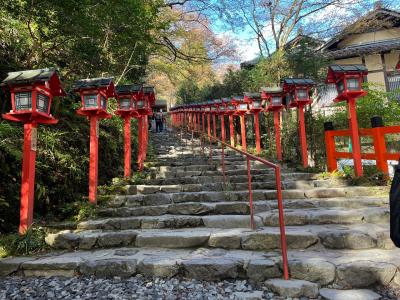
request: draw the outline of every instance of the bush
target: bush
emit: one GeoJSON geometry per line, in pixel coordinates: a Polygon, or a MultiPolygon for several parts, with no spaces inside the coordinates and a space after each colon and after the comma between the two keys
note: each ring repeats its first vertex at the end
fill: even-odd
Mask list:
{"type": "Polygon", "coordinates": [[[49,248],[45,242],[46,232],[44,228],[40,227],[32,227],[23,235],[14,234],[4,235],[0,235],[0,257],[14,256],[21,255],[29,255],[39,253],[49,248]]]}

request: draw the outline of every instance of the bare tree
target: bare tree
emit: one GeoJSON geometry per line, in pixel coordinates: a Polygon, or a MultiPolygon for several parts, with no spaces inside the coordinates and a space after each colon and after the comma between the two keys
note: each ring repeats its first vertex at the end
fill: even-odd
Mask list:
{"type": "Polygon", "coordinates": [[[252,32],[260,50],[261,56],[265,53],[268,57],[272,51],[282,49],[293,36],[300,28],[305,28],[307,34],[314,34],[320,36],[328,32],[332,34],[333,28],[336,32],[353,19],[352,18],[345,18],[337,12],[344,12],[348,15],[353,15],[361,11],[365,13],[365,1],[357,0],[248,0],[221,0],[215,4],[214,10],[218,11],[218,18],[224,18],[224,20],[234,31],[242,31],[244,27],[249,28],[252,32]],[[315,18],[320,15],[325,16],[325,18],[315,18]],[[327,15],[327,11],[332,13],[327,15]]]}

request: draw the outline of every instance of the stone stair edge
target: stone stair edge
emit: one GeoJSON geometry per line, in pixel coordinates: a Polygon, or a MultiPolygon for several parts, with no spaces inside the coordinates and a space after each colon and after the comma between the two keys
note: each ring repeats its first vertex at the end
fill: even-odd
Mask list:
{"type": "MultiPolygon", "coordinates": [[[[13,274],[28,276],[52,276],[56,275],[71,276],[80,274],[101,277],[119,276],[128,277],[138,273],[143,275],[165,277],[183,276],[203,280],[215,280],[241,278],[247,278],[255,282],[262,282],[275,278],[282,279],[280,252],[272,252],[267,255],[252,251],[235,250],[227,251],[220,249],[176,250],[153,248],[138,249],[134,248],[115,248],[106,250],[84,251],[78,251],[71,253],[65,253],[49,254],[42,256],[11,258],[0,260],[0,275],[5,276],[13,274]]],[[[325,251],[325,258],[320,257],[321,253],[317,251],[289,251],[289,266],[292,280],[305,280],[316,283],[320,287],[328,287],[334,284],[336,288],[344,289],[359,288],[366,288],[377,284],[394,288],[399,288],[399,260],[398,251],[374,249],[370,250],[333,250],[325,251]],[[327,257],[336,257],[328,262],[327,257]],[[385,261],[389,258],[390,263],[385,261]]]]}

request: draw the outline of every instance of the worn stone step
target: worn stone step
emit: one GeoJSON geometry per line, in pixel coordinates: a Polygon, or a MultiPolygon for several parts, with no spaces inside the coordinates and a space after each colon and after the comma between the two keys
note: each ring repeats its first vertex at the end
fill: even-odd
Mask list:
{"type": "MultiPolygon", "coordinates": [[[[145,216],[154,216],[168,214],[196,215],[219,214],[249,214],[250,208],[248,201],[239,201],[235,202],[186,202],[174,204],[164,205],[147,206],[107,208],[100,208],[97,210],[99,217],[112,217],[145,216]]],[[[334,208],[363,208],[371,206],[378,207],[387,205],[388,201],[387,197],[376,198],[366,197],[356,197],[352,198],[338,198],[316,199],[304,199],[284,200],[284,209],[334,208]]],[[[254,209],[255,213],[266,211],[273,209],[277,209],[278,205],[275,201],[254,201],[254,209]]]]}
{"type": "MultiPolygon", "coordinates": [[[[82,230],[82,227],[75,231],[68,230],[50,234],[46,238],[46,242],[54,248],[63,249],[82,249],[103,248],[123,246],[173,248],[189,248],[205,246],[216,248],[252,250],[272,250],[281,248],[279,227],[263,227],[259,224],[258,230],[249,230],[249,218],[236,218],[226,220],[208,219],[203,220],[207,228],[194,228],[190,230],[158,229],[147,229],[137,230],[125,229],[119,230],[103,227],[105,230],[97,229],[82,230]]],[[[390,239],[388,230],[383,226],[372,224],[349,225],[322,225],[286,226],[287,245],[289,249],[325,248],[330,249],[360,249],[377,248],[392,249],[394,246],[390,239]]]]}
{"type": "MultiPolygon", "coordinates": [[[[248,214],[250,210],[249,201],[239,201],[235,202],[187,202],[174,204],[164,205],[147,206],[107,208],[99,208],[97,211],[99,216],[106,217],[121,217],[147,215],[155,216],[169,213],[174,214],[195,215],[218,214],[248,214]]],[[[312,199],[288,199],[284,200],[284,209],[334,208],[363,208],[371,206],[377,207],[382,206],[387,206],[388,202],[388,197],[382,197],[378,198],[372,197],[355,197],[351,198],[332,198],[320,199],[316,198],[312,199]]],[[[254,201],[254,212],[266,211],[272,209],[277,209],[278,205],[276,201],[254,201]]]]}
{"type": "MultiPolygon", "coordinates": [[[[103,217],[117,217],[140,216],[156,216],[168,214],[183,215],[197,215],[220,214],[244,214],[248,215],[250,212],[250,206],[248,202],[239,202],[194,202],[180,203],[167,205],[132,207],[106,208],[99,208],[97,211],[98,216],[103,217]]],[[[258,201],[254,203],[254,210],[256,213],[266,211],[270,209],[270,205],[269,201],[258,201]]]]}
{"type": "MultiPolygon", "coordinates": [[[[334,208],[302,209],[285,209],[284,213],[285,217],[285,224],[290,225],[324,224],[346,224],[369,223],[380,223],[387,224],[389,221],[389,209],[386,207],[373,207],[350,209],[343,210],[342,208],[334,208]]],[[[275,209],[270,211],[259,213],[256,215],[262,218],[264,226],[279,226],[278,211],[279,210],[275,209]]]]}
{"type": "MultiPolygon", "coordinates": [[[[110,207],[131,206],[145,206],[164,205],[188,202],[216,202],[239,201],[248,201],[249,196],[248,191],[230,191],[218,192],[208,191],[204,192],[199,192],[162,193],[142,195],[123,195],[115,196],[112,201],[106,202],[110,207]]],[[[382,192],[382,188],[360,187],[343,187],[339,188],[317,188],[301,189],[283,190],[282,195],[283,199],[298,199],[321,198],[355,197],[364,196],[373,196],[382,192]]],[[[276,190],[253,190],[253,201],[268,200],[275,200],[277,196],[276,190]]]]}
{"type": "MultiPolygon", "coordinates": [[[[209,249],[200,248],[194,251],[190,249],[124,248],[116,248],[90,251],[82,251],[51,253],[41,256],[10,258],[0,260],[0,276],[15,274],[26,276],[63,276],[86,275],[101,277],[128,277],[136,274],[163,277],[183,276],[200,280],[219,280],[224,279],[247,278],[255,282],[263,282],[268,279],[282,278],[280,251],[267,253],[256,251],[209,249]]],[[[336,289],[354,289],[367,288],[374,285],[382,285],[398,289],[400,277],[398,269],[400,265],[400,251],[396,249],[391,250],[369,249],[367,250],[290,250],[288,253],[291,278],[313,282],[323,287],[334,284],[336,289]]]]}
{"type": "MultiPolygon", "coordinates": [[[[228,182],[226,185],[222,182],[217,182],[215,183],[191,184],[156,185],[152,184],[140,185],[127,185],[125,188],[126,194],[143,194],[166,193],[190,192],[211,191],[220,191],[224,190],[237,191],[241,191],[248,190],[248,182],[238,183],[234,183],[228,182]]],[[[329,180],[311,180],[290,180],[282,181],[282,189],[288,190],[289,189],[300,189],[320,187],[324,187],[331,188],[333,185],[329,180]]],[[[276,189],[276,180],[271,181],[266,181],[252,182],[252,189],[276,189]]],[[[343,187],[347,186],[343,182],[342,184],[334,185],[335,187],[343,187]]]]}

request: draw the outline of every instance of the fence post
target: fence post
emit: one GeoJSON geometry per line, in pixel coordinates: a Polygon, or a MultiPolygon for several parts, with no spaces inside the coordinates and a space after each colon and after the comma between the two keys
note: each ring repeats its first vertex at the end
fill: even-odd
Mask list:
{"type": "Polygon", "coordinates": [[[386,156],[387,152],[385,138],[384,132],[383,134],[381,130],[384,126],[383,121],[381,117],[376,116],[371,118],[371,124],[373,135],[373,140],[375,152],[376,165],[379,170],[386,174],[389,174],[389,170],[387,161],[386,156]]]}
{"type": "Polygon", "coordinates": [[[327,167],[329,172],[333,172],[337,170],[338,167],[335,155],[335,144],[334,127],[332,122],[324,122],[325,138],[326,151],[327,159],[327,167]]]}

